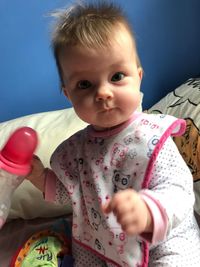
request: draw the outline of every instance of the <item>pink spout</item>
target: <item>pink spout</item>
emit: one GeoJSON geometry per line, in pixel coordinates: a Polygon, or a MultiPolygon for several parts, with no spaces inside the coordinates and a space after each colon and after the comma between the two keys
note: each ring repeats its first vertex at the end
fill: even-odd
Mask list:
{"type": "Polygon", "coordinates": [[[30,172],[31,166],[31,162],[33,155],[38,143],[38,140],[36,131],[29,127],[21,127],[12,133],[7,142],[4,146],[2,150],[0,152],[0,168],[4,169],[5,171],[19,175],[26,175],[30,172]]]}

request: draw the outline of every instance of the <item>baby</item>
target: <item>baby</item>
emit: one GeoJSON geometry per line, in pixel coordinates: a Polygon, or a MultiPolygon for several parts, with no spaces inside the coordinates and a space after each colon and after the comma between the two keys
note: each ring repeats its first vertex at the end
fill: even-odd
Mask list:
{"type": "Polygon", "coordinates": [[[79,3],[56,13],[57,21],[52,40],[52,45],[61,83],[62,90],[67,98],[72,104],[78,116],[90,125],[75,134],[61,144],[52,155],[51,160],[52,170],[45,168],[37,157],[33,160],[32,172],[27,178],[44,193],[46,200],[63,204],[70,203],[73,210],[73,224],[72,229],[74,266],[120,266],[127,267],[149,266],[153,267],[164,266],[199,266],[200,258],[200,234],[193,213],[193,207],[194,199],[191,174],[170,136],[183,134],[185,127],[185,122],[170,116],[138,113],[137,109],[140,103],[140,88],[143,72],[137,51],[134,35],[128,22],[121,9],[113,3],[101,1],[94,3],[79,3]]]}

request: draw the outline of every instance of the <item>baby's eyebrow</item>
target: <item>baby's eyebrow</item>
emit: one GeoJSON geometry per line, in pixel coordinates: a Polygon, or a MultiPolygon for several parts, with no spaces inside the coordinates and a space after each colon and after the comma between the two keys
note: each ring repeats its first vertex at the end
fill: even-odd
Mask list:
{"type": "Polygon", "coordinates": [[[113,67],[113,69],[116,68],[124,68],[128,67],[128,64],[122,60],[118,61],[110,65],[111,70],[113,67]]]}
{"type": "Polygon", "coordinates": [[[90,76],[89,75],[89,74],[88,72],[84,71],[76,71],[78,72],[74,72],[67,77],[68,82],[71,83],[78,79],[87,79],[83,77],[85,76],[86,77],[88,77],[88,76],[90,77],[91,76],[91,73],[90,76]]]}
{"type": "Polygon", "coordinates": [[[70,83],[77,79],[77,78],[81,76],[82,72],[76,72],[72,73],[72,74],[68,76],[67,80],[69,81],[67,82],[71,82],[70,83]]]}
{"type": "Polygon", "coordinates": [[[120,65],[124,65],[124,61],[122,60],[118,61],[117,61],[112,64],[111,63],[111,67],[120,66],[120,65]]]}

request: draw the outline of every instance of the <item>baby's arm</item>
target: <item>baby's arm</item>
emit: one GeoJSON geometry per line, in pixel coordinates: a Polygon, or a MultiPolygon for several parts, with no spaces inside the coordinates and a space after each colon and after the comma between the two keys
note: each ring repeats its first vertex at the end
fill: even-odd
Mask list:
{"type": "Polygon", "coordinates": [[[52,170],[48,168],[44,168],[44,167],[40,159],[40,158],[35,155],[33,157],[32,164],[32,168],[31,173],[25,178],[28,180],[41,191],[44,195],[45,200],[50,202],[54,202],[58,204],[64,204],[69,203],[70,199],[67,190],[61,181],[60,182],[56,175],[52,170]]]}
{"type": "Polygon", "coordinates": [[[152,243],[156,243],[165,239],[166,235],[183,220],[185,216],[187,216],[189,209],[193,209],[194,197],[192,183],[192,177],[190,172],[171,138],[168,138],[157,158],[151,176],[151,181],[148,189],[142,190],[138,193],[132,190],[126,190],[118,193],[102,208],[107,213],[113,211],[116,216],[118,221],[121,225],[123,230],[129,234],[140,234],[145,238],[152,243]],[[121,192],[124,194],[122,199],[120,195],[121,192]]]}
{"type": "Polygon", "coordinates": [[[160,152],[154,165],[153,171],[151,176],[151,180],[148,189],[141,190],[142,197],[149,200],[151,204],[151,200],[156,204],[160,213],[160,218],[163,218],[163,223],[158,223],[159,221],[155,215],[153,215],[154,221],[154,229],[153,242],[157,240],[159,241],[164,240],[166,236],[175,228],[188,216],[193,213],[194,198],[193,185],[193,179],[190,171],[179,152],[175,144],[171,138],[168,138],[160,152]]]}
{"type": "Polygon", "coordinates": [[[44,167],[40,159],[35,155],[34,154],[32,161],[32,167],[31,171],[26,177],[27,181],[28,180],[42,192],[46,191],[45,190],[45,181],[46,173],[48,169],[44,167]]]}

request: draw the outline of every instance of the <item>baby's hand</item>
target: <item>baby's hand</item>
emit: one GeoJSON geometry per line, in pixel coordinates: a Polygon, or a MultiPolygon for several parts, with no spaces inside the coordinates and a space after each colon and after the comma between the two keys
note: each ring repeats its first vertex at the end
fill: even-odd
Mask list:
{"type": "Polygon", "coordinates": [[[153,231],[153,227],[152,218],[149,210],[145,202],[144,201],[137,192],[131,189],[127,189],[127,190],[120,191],[115,194],[112,199],[107,202],[102,208],[104,212],[108,214],[108,213],[113,212],[117,219],[117,221],[121,226],[123,231],[130,235],[137,235],[146,232],[151,232],[153,231]]]}
{"type": "Polygon", "coordinates": [[[45,172],[45,170],[44,166],[41,161],[39,157],[35,155],[33,155],[32,163],[32,167],[31,171],[25,178],[31,182],[33,184],[40,190],[43,192],[44,190],[45,172]]]}
{"type": "Polygon", "coordinates": [[[32,181],[36,178],[34,177],[40,177],[44,171],[44,167],[39,157],[35,155],[33,155],[32,164],[31,172],[26,176],[26,179],[32,181]]]}

